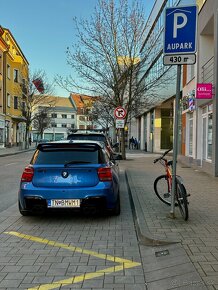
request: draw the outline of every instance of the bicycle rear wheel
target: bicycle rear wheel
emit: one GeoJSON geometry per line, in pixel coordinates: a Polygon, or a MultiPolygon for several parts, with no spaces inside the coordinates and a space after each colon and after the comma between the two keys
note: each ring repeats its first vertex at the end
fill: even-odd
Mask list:
{"type": "Polygon", "coordinates": [[[182,216],[185,221],[187,221],[189,217],[188,206],[187,195],[185,187],[179,180],[180,179],[176,178],[176,199],[178,203],[179,208],[182,216]]]}
{"type": "Polygon", "coordinates": [[[154,190],[158,198],[164,203],[168,205],[171,205],[171,198],[170,185],[170,181],[168,176],[166,175],[162,175],[158,177],[157,177],[154,182],[154,190]]]}

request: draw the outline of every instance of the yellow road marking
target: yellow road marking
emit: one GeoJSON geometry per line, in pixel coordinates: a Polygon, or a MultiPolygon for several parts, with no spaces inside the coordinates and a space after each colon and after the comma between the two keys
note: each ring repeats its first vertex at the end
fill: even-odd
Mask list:
{"type": "Polygon", "coordinates": [[[120,263],[119,265],[100,270],[93,272],[88,273],[81,275],[58,281],[48,284],[41,285],[33,288],[29,288],[28,290],[48,290],[57,288],[61,286],[78,283],[87,280],[102,276],[125,269],[136,267],[141,265],[140,263],[131,261],[131,260],[120,258],[105,254],[100,254],[94,251],[89,250],[85,250],[79,247],[76,247],[50,240],[37,237],[16,232],[12,231],[7,232],[3,233],[11,235],[21,238],[55,247],[63,248],[71,251],[89,255],[102,259],[118,263],[120,263]]]}

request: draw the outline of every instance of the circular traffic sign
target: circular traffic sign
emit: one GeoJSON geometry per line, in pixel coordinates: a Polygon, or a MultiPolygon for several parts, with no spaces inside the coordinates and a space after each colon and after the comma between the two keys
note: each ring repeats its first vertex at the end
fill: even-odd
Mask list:
{"type": "Polygon", "coordinates": [[[116,119],[125,119],[127,113],[125,109],[121,107],[117,107],[114,111],[114,115],[116,119]]]}

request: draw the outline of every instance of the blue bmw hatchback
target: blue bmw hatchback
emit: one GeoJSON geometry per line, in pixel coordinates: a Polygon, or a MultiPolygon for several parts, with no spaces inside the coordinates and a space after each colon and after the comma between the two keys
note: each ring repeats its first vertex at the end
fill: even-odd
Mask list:
{"type": "Polygon", "coordinates": [[[85,213],[104,212],[108,211],[115,215],[120,215],[119,178],[119,168],[116,160],[111,160],[109,154],[99,142],[93,141],[81,141],[67,141],[43,143],[38,145],[29,165],[25,168],[21,178],[18,200],[19,210],[21,214],[25,216],[53,210],[78,210],[85,213]]]}

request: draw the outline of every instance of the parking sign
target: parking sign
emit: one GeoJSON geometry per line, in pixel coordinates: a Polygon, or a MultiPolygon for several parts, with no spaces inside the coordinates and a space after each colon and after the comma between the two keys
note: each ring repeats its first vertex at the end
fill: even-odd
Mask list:
{"type": "Polygon", "coordinates": [[[196,33],[197,23],[197,8],[196,4],[191,6],[184,6],[186,7],[180,6],[176,7],[166,8],[165,13],[165,31],[164,38],[165,36],[164,43],[164,54],[169,54],[173,55],[178,54],[188,54],[195,53],[197,49],[196,33]]]}

